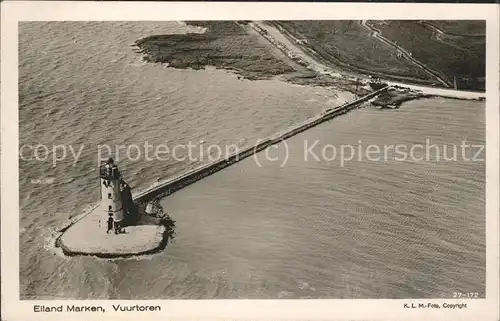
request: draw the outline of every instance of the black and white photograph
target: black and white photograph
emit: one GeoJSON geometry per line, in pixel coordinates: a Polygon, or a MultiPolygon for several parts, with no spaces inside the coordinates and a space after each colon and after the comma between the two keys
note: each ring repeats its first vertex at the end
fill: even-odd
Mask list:
{"type": "MultiPolygon", "coordinates": [[[[486,187],[487,177],[486,20],[431,20],[427,19],[349,20],[329,19],[116,21],[18,21],[18,65],[19,301],[44,301],[34,307],[34,312],[50,313],[59,310],[58,300],[211,300],[420,299],[421,307],[460,310],[472,302],[486,298],[486,187]],[[446,299],[435,305],[431,299],[446,299]]],[[[135,304],[112,305],[116,312],[155,310],[154,305],[143,306],[135,304]]],[[[64,306],[64,312],[88,312],[84,306],[64,306]]]]}

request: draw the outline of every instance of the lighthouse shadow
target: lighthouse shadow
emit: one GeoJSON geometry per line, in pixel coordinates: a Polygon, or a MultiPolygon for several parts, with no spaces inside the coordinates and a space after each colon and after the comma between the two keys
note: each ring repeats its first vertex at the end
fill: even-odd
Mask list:
{"type": "Polygon", "coordinates": [[[162,208],[154,213],[150,214],[146,214],[146,209],[147,203],[141,202],[130,207],[128,212],[126,216],[124,227],[136,226],[143,225],[158,225],[162,226],[166,229],[163,234],[163,239],[162,243],[160,247],[163,249],[167,246],[170,241],[174,240],[176,233],[176,223],[169,214],[164,212],[162,208]]]}
{"type": "Polygon", "coordinates": [[[168,242],[174,239],[175,235],[175,221],[171,218],[169,214],[164,211],[158,199],[153,199],[136,202],[133,199],[130,185],[123,180],[122,181],[122,185],[121,196],[123,204],[124,214],[124,229],[128,226],[147,225],[159,225],[164,226],[165,230],[162,242],[162,247],[165,248],[168,242]],[[148,203],[155,209],[146,213],[146,208],[148,203]]]}

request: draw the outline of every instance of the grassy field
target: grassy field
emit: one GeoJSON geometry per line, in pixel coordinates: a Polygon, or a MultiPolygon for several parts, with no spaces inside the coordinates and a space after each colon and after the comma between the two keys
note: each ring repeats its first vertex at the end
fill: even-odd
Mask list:
{"type": "Polygon", "coordinates": [[[385,44],[370,36],[369,32],[357,21],[280,21],[276,23],[299,39],[307,40],[307,46],[312,49],[317,57],[323,61],[340,67],[345,70],[376,76],[393,78],[402,80],[406,79],[413,82],[422,83],[433,83],[434,81],[429,75],[413,64],[404,59],[398,58],[396,52],[385,44]]]}
{"type": "Polygon", "coordinates": [[[435,26],[447,33],[454,35],[464,36],[469,37],[485,37],[486,28],[485,21],[468,20],[458,21],[460,22],[455,21],[435,20],[428,20],[427,23],[435,26]]]}
{"type": "MultiPolygon", "coordinates": [[[[451,84],[456,76],[458,89],[484,90],[485,60],[485,39],[482,35],[485,31],[485,24],[481,21],[430,21],[431,25],[418,21],[369,21],[370,25],[380,30],[383,36],[411,53],[413,57],[439,74],[451,84]],[[444,30],[440,34],[436,29],[444,30]]],[[[297,38],[308,41],[303,45],[309,48],[322,60],[345,70],[397,80],[418,83],[440,85],[433,77],[405,58],[399,58],[395,49],[370,35],[370,31],[362,27],[359,21],[279,21],[278,24],[297,38]]]]}
{"type": "Polygon", "coordinates": [[[150,36],[136,41],[136,45],[140,48],[146,61],[153,62],[169,63],[169,67],[180,68],[204,69],[207,65],[234,71],[238,74],[249,79],[265,79],[278,75],[294,72],[296,70],[286,62],[275,57],[267,46],[258,41],[256,37],[245,31],[244,23],[240,24],[232,21],[210,21],[186,23],[207,28],[206,32],[201,34],[163,35],[150,36]]]}
{"type": "Polygon", "coordinates": [[[454,34],[439,33],[425,22],[417,21],[392,21],[388,22],[369,22],[374,26],[382,31],[382,35],[411,52],[413,57],[439,73],[452,84],[456,76],[458,89],[484,90],[484,83],[481,79],[485,77],[485,38],[481,36],[470,36],[470,32],[477,34],[485,30],[484,22],[479,21],[475,22],[470,21],[462,22],[443,21],[430,23],[454,34]],[[457,35],[464,32],[465,36],[457,35]]]}

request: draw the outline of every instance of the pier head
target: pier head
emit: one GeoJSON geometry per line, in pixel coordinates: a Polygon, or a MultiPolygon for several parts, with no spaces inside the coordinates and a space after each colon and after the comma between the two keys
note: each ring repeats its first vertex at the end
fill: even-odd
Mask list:
{"type": "Polygon", "coordinates": [[[99,205],[86,215],[63,230],[56,242],[56,246],[60,247],[66,255],[92,255],[105,258],[122,257],[145,254],[149,254],[159,251],[165,247],[169,237],[167,228],[161,220],[139,214],[132,198],[130,186],[124,181],[117,165],[111,158],[99,168],[99,179],[100,201],[99,205]]]}

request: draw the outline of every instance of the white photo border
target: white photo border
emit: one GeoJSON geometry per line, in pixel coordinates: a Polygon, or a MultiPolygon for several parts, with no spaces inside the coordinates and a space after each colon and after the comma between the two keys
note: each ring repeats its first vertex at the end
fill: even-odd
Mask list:
{"type": "Polygon", "coordinates": [[[499,306],[499,141],[499,12],[497,4],[442,4],[338,3],[285,3],[151,2],[76,2],[10,1],[1,3],[1,168],[1,312],[2,320],[66,320],[71,319],[98,320],[104,317],[117,320],[135,318],[142,320],[155,319],[200,319],[337,320],[442,320],[498,320],[499,306]],[[173,20],[362,20],[404,20],[427,19],[450,20],[487,20],[486,121],[486,251],[486,299],[462,300],[449,299],[401,300],[374,299],[370,300],[156,300],[151,301],[137,300],[80,300],[20,300],[19,273],[19,233],[18,90],[18,21],[150,21],[173,20]],[[34,304],[91,304],[105,306],[106,314],[92,313],[33,313],[34,304]],[[112,303],[162,305],[162,312],[113,312],[112,303]],[[468,309],[403,309],[403,303],[468,303],[468,309]]]}

